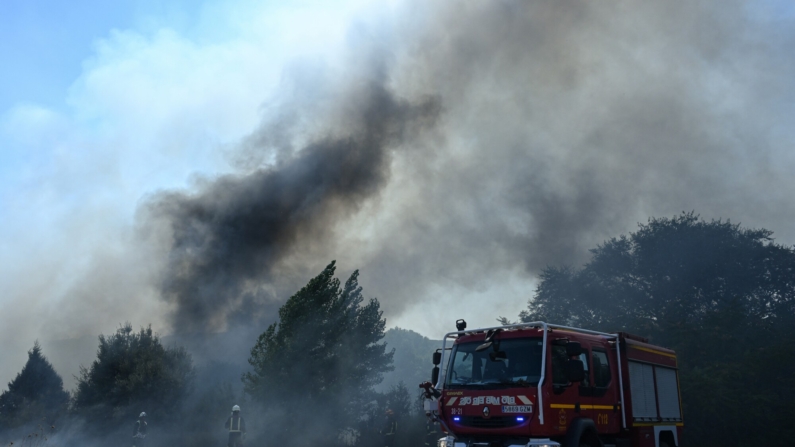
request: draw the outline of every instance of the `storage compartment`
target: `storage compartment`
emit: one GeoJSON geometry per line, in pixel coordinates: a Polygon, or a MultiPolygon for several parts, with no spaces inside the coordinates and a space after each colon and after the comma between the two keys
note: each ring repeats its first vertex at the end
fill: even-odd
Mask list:
{"type": "Polygon", "coordinates": [[[677,420],[681,418],[680,404],[678,392],[677,379],[677,375],[675,370],[668,368],[655,366],[655,371],[660,418],[677,420]]]}
{"type": "Polygon", "coordinates": [[[681,420],[680,404],[678,391],[677,374],[675,369],[632,361],[628,362],[633,417],[637,420],[681,420]]]}

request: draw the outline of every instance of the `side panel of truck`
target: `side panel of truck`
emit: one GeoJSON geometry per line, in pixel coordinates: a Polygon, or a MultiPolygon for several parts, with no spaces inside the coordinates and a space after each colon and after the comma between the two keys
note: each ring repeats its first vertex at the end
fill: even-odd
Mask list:
{"type": "Polygon", "coordinates": [[[643,447],[660,445],[660,439],[665,438],[669,439],[668,444],[672,442],[678,446],[683,423],[678,379],[677,360],[674,351],[631,340],[625,340],[626,353],[625,368],[629,390],[629,398],[626,402],[628,426],[631,430],[634,444],[643,447]]]}

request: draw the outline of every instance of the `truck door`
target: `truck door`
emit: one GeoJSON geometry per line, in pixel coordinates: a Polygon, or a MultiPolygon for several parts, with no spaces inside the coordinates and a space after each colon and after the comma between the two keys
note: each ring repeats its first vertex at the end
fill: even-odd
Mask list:
{"type": "MultiPolygon", "coordinates": [[[[574,419],[585,417],[590,418],[590,397],[580,396],[582,384],[568,383],[567,368],[568,356],[567,356],[565,343],[553,343],[550,348],[550,365],[553,387],[553,391],[550,401],[551,418],[553,429],[562,435],[565,434],[574,419]]],[[[584,362],[584,367],[586,371],[586,381],[590,383],[588,363],[584,362]]],[[[582,360],[588,356],[581,356],[582,360]]]]}
{"type": "Polygon", "coordinates": [[[596,421],[592,406],[592,399],[593,389],[592,384],[591,363],[589,347],[587,343],[581,341],[582,352],[578,358],[583,362],[583,366],[585,375],[584,379],[577,387],[579,397],[580,409],[579,416],[596,421]]]}
{"type": "Polygon", "coordinates": [[[617,433],[621,425],[620,398],[618,392],[618,385],[616,365],[612,364],[607,350],[602,346],[593,345],[591,349],[592,393],[591,399],[593,412],[593,419],[600,433],[617,433]]]}

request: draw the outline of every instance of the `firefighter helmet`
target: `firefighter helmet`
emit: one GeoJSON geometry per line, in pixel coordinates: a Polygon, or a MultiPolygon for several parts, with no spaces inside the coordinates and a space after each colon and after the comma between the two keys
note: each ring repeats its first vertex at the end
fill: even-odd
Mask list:
{"type": "Polygon", "coordinates": [[[142,418],[147,416],[145,412],[141,412],[139,416],[139,418],[142,418]]]}
{"type": "Polygon", "coordinates": [[[232,409],[233,412],[238,412],[240,411],[240,407],[238,405],[234,405],[232,409]]]}

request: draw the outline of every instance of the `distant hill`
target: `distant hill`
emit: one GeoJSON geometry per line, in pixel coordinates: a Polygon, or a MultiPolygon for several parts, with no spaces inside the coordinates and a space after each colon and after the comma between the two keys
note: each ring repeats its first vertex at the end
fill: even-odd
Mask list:
{"type": "Polygon", "coordinates": [[[385,374],[383,382],[375,388],[379,391],[385,391],[402,380],[413,395],[415,387],[418,391],[419,383],[430,380],[432,367],[432,353],[443,344],[438,340],[431,340],[417,332],[400,328],[394,328],[386,331],[383,340],[387,345],[387,350],[395,349],[394,360],[394,371],[385,374]]]}

